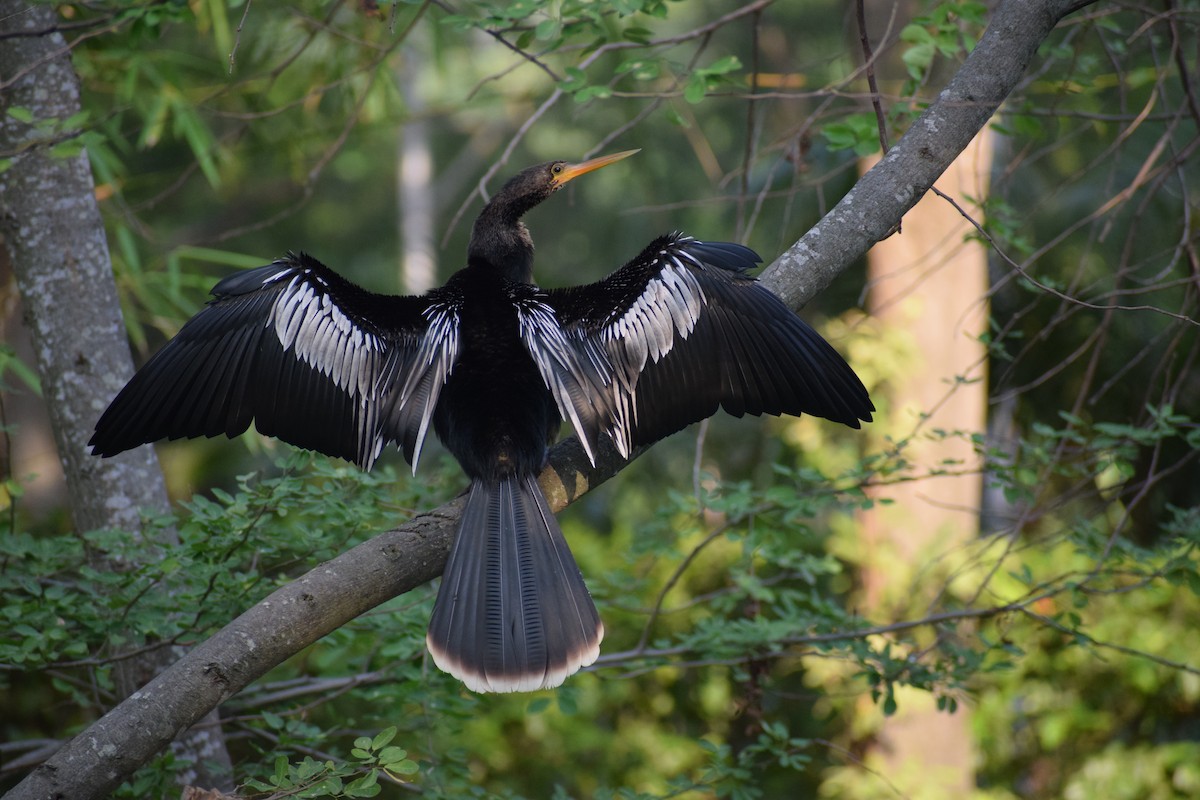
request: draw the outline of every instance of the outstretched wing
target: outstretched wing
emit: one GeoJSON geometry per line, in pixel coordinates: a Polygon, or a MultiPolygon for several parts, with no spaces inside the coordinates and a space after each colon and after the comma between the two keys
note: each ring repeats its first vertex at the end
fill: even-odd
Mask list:
{"type": "Polygon", "coordinates": [[[214,298],[136,373],[100,418],[90,443],[96,455],[109,456],[153,440],[241,434],[253,421],[260,432],[301,447],[348,459],[369,469],[387,441],[398,442],[414,469],[439,393],[458,356],[458,306],[451,296],[393,297],[366,292],[307,255],[290,255],[269,265],[234,274],[213,287],[214,298]]]}
{"type": "Polygon", "coordinates": [[[812,414],[858,428],[874,409],[865,387],[839,354],[777,297],[745,273],[761,259],[751,250],[738,244],[701,242],[677,233],[657,239],[632,261],[597,284],[544,292],[539,301],[556,324],[538,326],[543,333],[526,340],[563,413],[591,454],[598,430],[605,430],[623,455],[712,415],[721,407],[731,414],[812,414]],[[556,349],[548,345],[553,339],[564,345],[556,349]]]}

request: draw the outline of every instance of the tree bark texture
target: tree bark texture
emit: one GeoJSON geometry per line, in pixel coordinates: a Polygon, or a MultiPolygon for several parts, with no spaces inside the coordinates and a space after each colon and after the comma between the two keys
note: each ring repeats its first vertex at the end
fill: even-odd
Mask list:
{"type": "MultiPolygon", "coordinates": [[[[204,714],[279,663],[332,630],[391,597],[425,583],[442,572],[462,502],[455,501],[377,537],[324,564],[263,600],[63,747],[6,796],[12,800],[67,798],[78,800],[103,797],[204,714]]],[[[835,208],[764,273],[763,282],[794,308],[800,308],[865,253],[870,246],[885,237],[973,138],[1019,81],[1037,49],[1061,17],[1081,4],[1064,0],[1008,0],[999,6],[984,36],[957,74],[878,166],[868,172],[835,208]]],[[[599,453],[597,467],[590,467],[574,439],[555,447],[542,482],[555,511],[616,473],[625,463],[611,447],[599,453]]]]}
{"type": "MultiPolygon", "coordinates": [[[[60,157],[52,152],[54,144],[68,140],[74,132],[61,130],[58,124],[80,111],[79,86],[61,35],[7,38],[0,47],[0,156],[12,162],[0,176],[0,231],[16,272],[26,322],[34,344],[43,397],[51,417],[58,453],[67,479],[72,518],[79,532],[108,527],[138,530],[140,507],[168,508],[161,470],[151,448],[141,448],[114,459],[97,459],[88,454],[87,443],[98,415],[131,375],[133,363],[122,320],[102,221],[94,196],[94,183],[86,153],[60,157]],[[16,107],[34,115],[29,124],[8,113],[16,107]]],[[[7,32],[50,28],[57,21],[52,8],[7,0],[0,2],[0,30],[7,32]]]]}
{"type": "MultiPolygon", "coordinates": [[[[54,149],[78,134],[63,124],[80,110],[79,84],[63,37],[56,35],[10,37],[0,43],[0,156],[8,165],[0,174],[0,236],[11,260],[35,354],[36,366],[65,476],[73,522],[79,533],[108,527],[138,532],[141,508],[170,510],[162,472],[152,447],[138,448],[112,460],[91,457],[87,446],[96,418],[133,373],[133,363],[122,318],[101,216],[94,195],[94,181],[86,153],[54,149]]],[[[204,762],[223,764],[227,775],[231,770],[215,712],[209,721],[176,743],[182,755],[197,766],[182,779],[216,780],[205,773],[204,762]]],[[[0,0],[0,32],[11,34],[52,29],[57,20],[52,6],[0,0]]],[[[130,692],[167,665],[152,654],[122,661],[116,675],[118,687],[130,692]]],[[[166,532],[160,545],[176,544],[173,532],[166,532]]],[[[127,565],[105,562],[105,569],[120,569],[127,565]]]]}

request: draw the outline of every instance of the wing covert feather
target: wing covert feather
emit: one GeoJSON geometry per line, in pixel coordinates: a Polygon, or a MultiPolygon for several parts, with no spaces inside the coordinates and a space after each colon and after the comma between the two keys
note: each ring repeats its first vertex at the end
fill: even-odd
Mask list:
{"type": "Polygon", "coordinates": [[[745,272],[761,260],[752,250],[734,243],[701,242],[680,234],[660,237],[628,264],[596,284],[545,292],[540,300],[552,310],[564,341],[576,343],[577,361],[592,359],[597,350],[608,362],[595,370],[606,393],[607,419],[582,426],[576,423],[570,399],[555,394],[565,419],[571,420],[590,455],[599,424],[623,455],[705,418],[722,408],[732,414],[813,414],[857,428],[875,410],[860,380],[835,350],[769,291],[745,272]]]}

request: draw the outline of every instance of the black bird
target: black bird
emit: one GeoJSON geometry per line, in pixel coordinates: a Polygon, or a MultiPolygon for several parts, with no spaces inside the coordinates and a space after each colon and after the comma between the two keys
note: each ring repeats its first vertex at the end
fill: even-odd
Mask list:
{"type": "Polygon", "coordinates": [[[95,455],[110,456],[155,439],[242,434],[253,420],[259,432],[369,468],[389,441],[398,444],[414,470],[430,425],[471,479],[469,495],[429,625],[427,643],[436,664],[476,691],[524,691],[553,687],[597,658],[604,628],[569,548],[536,480],[563,420],[568,420],[590,458],[605,435],[623,455],[724,409],[732,414],[813,414],[857,428],[875,410],[860,380],[828,343],[745,272],[761,259],[742,245],[700,241],[678,233],[658,238],[618,271],[591,285],[545,291],[532,282],[533,243],[521,217],[572,179],[637,152],[629,151],[577,163],[551,161],[518,172],[486,205],[473,226],[466,267],[423,296],[384,296],[365,291],[304,253],[226,277],[211,290],[215,297],[139,370],[99,419],[91,444],[95,455]]]}

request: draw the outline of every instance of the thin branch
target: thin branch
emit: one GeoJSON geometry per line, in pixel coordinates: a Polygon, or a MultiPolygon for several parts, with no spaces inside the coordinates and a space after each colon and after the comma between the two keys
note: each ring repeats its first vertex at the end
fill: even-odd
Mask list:
{"type": "MultiPolygon", "coordinates": [[[[953,207],[975,228],[977,233],[990,245],[995,253],[1019,275],[1041,290],[1068,303],[1092,310],[1109,312],[1114,311],[1140,312],[1150,311],[1200,328],[1200,321],[1185,314],[1168,311],[1157,306],[1145,305],[1129,306],[1117,304],[1102,305],[1089,302],[1070,295],[1040,281],[1028,272],[1023,264],[1016,261],[1004,251],[994,239],[956,200],[935,187],[930,190],[953,207]]],[[[1065,358],[1058,368],[1065,368],[1067,360],[1065,358]]],[[[1032,257],[1024,263],[1030,263],[1036,259],[1032,257]]],[[[1044,374],[1043,379],[1050,377],[1044,374]]],[[[1012,390],[1016,393],[1020,390],[1012,390]]]]}
{"type": "Polygon", "coordinates": [[[859,31],[860,43],[863,52],[866,75],[872,103],[876,116],[879,139],[882,153],[886,155],[889,149],[889,145],[886,118],[880,100],[880,95],[874,67],[875,56],[872,49],[866,23],[865,0],[855,0],[856,17],[859,31]]]}
{"type": "MultiPolygon", "coordinates": [[[[501,32],[486,27],[483,31],[506,48],[515,53],[523,59],[537,67],[542,71],[555,83],[561,82],[562,78],[536,56],[515,45],[507,40],[501,32]]],[[[442,0],[432,0],[433,4],[450,14],[458,13],[442,0]]]]}
{"type": "Polygon", "coordinates": [[[235,30],[235,39],[228,57],[228,72],[231,76],[234,72],[236,61],[236,55],[241,43],[241,36],[252,4],[252,0],[246,0],[243,13],[235,30]]]}
{"type": "MultiPolygon", "coordinates": [[[[578,69],[585,70],[608,53],[631,48],[650,48],[677,44],[706,36],[726,25],[749,14],[753,14],[771,4],[774,0],[758,0],[685,33],[644,43],[628,42],[610,42],[591,50],[591,45],[586,46],[590,53],[578,63],[578,69]]],[[[534,124],[552,108],[566,93],[557,86],[551,94],[516,131],[502,152],[481,178],[475,190],[464,199],[453,216],[442,241],[443,247],[477,195],[487,200],[486,185],[504,165],[534,124]]],[[[561,48],[559,52],[564,53],[583,48],[583,46],[561,48]]]]}

